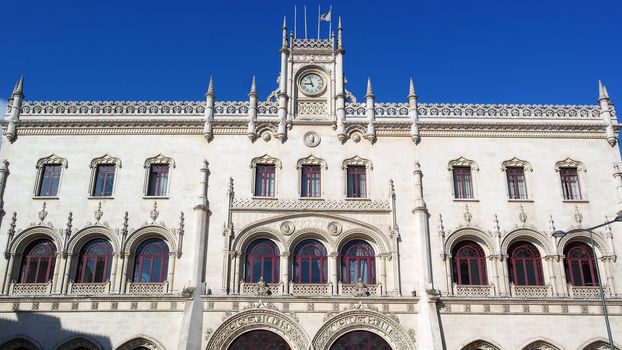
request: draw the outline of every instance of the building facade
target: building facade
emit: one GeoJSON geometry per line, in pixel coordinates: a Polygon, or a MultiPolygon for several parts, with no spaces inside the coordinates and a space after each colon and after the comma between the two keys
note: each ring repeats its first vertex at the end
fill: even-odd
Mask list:
{"type": "Polygon", "coordinates": [[[615,251],[622,251],[621,227],[611,224],[595,231],[595,252],[601,274],[599,279],[588,234],[578,229],[560,239],[552,236],[553,231],[585,228],[613,218],[622,207],[622,175],[617,135],[620,127],[605,86],[599,85],[598,105],[487,105],[419,103],[412,79],[401,103],[376,103],[370,80],[364,98],[358,101],[345,87],[342,25],[329,39],[299,39],[288,33],[284,22],[280,48],[280,76],[274,92],[260,100],[253,79],[247,101],[224,102],[216,99],[217,83],[211,80],[204,101],[120,102],[25,101],[23,78],[15,86],[4,123],[5,131],[0,160],[1,246],[5,251],[0,263],[0,349],[359,349],[502,349],[591,350],[608,348],[597,284],[605,288],[614,338],[622,343],[622,274],[615,251]]]}

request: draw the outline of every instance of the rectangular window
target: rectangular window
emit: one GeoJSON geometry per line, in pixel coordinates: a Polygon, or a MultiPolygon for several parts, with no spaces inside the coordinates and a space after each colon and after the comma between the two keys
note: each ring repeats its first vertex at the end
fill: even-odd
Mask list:
{"type": "Polygon", "coordinates": [[[321,197],[321,167],[314,165],[303,165],[302,168],[301,191],[301,197],[321,197]]]}
{"type": "Polygon", "coordinates": [[[61,174],[61,165],[44,165],[40,182],[37,193],[37,196],[56,196],[58,192],[59,183],[61,174]]]}
{"type": "Polygon", "coordinates": [[[453,172],[454,194],[456,199],[469,199],[473,198],[473,193],[471,171],[471,167],[454,167],[453,172]]]}
{"type": "Polygon", "coordinates": [[[521,167],[508,167],[506,169],[508,190],[508,194],[510,199],[527,199],[527,194],[525,180],[524,169],[521,167]]]}
{"type": "Polygon", "coordinates": [[[99,164],[96,169],[95,179],[95,183],[93,191],[93,196],[111,196],[114,183],[115,169],[116,166],[113,164],[99,164]]]}
{"type": "Polygon", "coordinates": [[[275,166],[270,164],[257,164],[255,172],[255,196],[270,197],[275,197],[275,166]]]}
{"type": "Polygon", "coordinates": [[[366,166],[347,166],[347,198],[366,198],[366,166]]]}
{"type": "Polygon", "coordinates": [[[167,194],[168,179],[169,167],[167,164],[153,164],[150,166],[148,182],[147,196],[166,196],[167,194]]]}
{"type": "Polygon", "coordinates": [[[579,200],[582,198],[579,183],[578,173],[576,168],[560,168],[559,173],[560,171],[561,185],[562,183],[563,198],[566,200],[579,200]]]}

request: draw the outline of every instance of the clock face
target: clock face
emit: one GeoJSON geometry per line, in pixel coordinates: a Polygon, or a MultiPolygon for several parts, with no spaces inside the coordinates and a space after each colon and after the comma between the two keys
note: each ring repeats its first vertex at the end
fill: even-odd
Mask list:
{"type": "Polygon", "coordinates": [[[324,86],[324,81],[321,76],[315,73],[310,73],[302,77],[300,81],[300,86],[301,90],[307,94],[318,94],[323,90],[324,86]]]}

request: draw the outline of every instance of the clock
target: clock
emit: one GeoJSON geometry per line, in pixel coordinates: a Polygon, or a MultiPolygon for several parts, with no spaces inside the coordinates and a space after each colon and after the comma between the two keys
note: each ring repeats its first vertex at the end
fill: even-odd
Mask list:
{"type": "Polygon", "coordinates": [[[323,78],[319,74],[315,73],[309,73],[304,75],[300,81],[299,85],[301,90],[306,94],[311,95],[316,95],[320,93],[324,90],[325,84],[323,78]]]}

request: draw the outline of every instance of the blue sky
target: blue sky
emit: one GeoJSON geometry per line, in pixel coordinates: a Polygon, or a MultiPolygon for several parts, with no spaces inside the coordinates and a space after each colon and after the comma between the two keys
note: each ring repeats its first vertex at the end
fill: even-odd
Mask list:
{"type": "MultiPolygon", "coordinates": [[[[380,101],[406,101],[409,76],[413,76],[422,102],[594,104],[597,97],[597,79],[604,81],[614,102],[622,99],[622,4],[619,0],[563,1],[554,0],[488,1],[471,0],[417,1],[337,1],[332,4],[334,17],[343,16],[345,50],[345,70],[349,89],[360,98],[364,95],[367,76],[372,76],[375,94],[380,101]]],[[[298,35],[302,34],[302,2],[265,1],[157,1],[153,0],[49,1],[4,1],[0,24],[3,40],[0,60],[0,97],[7,98],[20,73],[26,76],[26,99],[34,100],[202,100],[210,75],[215,77],[217,100],[246,100],[252,74],[256,75],[260,97],[264,97],[275,88],[279,65],[280,27],[285,14],[292,29],[294,3],[298,5],[298,35]]],[[[307,3],[309,36],[316,36],[317,4],[326,9],[331,3],[311,1],[307,3]]]]}

